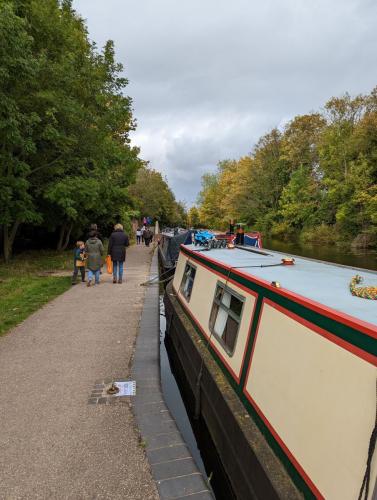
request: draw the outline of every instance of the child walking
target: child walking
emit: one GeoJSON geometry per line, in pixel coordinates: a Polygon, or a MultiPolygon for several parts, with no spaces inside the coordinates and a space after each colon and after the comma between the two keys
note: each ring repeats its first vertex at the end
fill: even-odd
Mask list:
{"type": "Polygon", "coordinates": [[[79,269],[81,276],[81,281],[85,283],[85,261],[86,257],[85,252],[85,243],[82,241],[76,241],[76,247],[74,251],[74,268],[72,278],[72,285],[76,285],[79,269]]]}

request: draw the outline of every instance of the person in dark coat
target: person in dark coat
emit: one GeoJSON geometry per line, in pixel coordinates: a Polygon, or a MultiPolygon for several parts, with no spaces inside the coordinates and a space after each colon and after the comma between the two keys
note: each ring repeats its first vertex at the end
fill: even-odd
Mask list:
{"type": "Polygon", "coordinates": [[[148,228],[146,228],[146,230],[144,232],[144,237],[145,245],[148,247],[153,237],[153,235],[152,231],[148,228]]]}
{"type": "Polygon", "coordinates": [[[113,283],[122,283],[124,262],[126,257],[126,249],[129,245],[129,239],[127,234],[123,231],[123,227],[121,224],[117,224],[114,226],[114,230],[109,239],[108,252],[111,258],[113,265],[113,283]]]}

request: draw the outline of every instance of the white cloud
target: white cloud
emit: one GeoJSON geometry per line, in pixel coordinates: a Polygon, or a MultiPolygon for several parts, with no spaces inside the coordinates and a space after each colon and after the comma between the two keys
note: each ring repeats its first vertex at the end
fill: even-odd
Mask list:
{"type": "Polygon", "coordinates": [[[214,168],[219,159],[242,156],[250,151],[255,141],[272,127],[281,125],[297,114],[320,109],[331,96],[340,95],[347,91],[353,94],[368,92],[377,84],[377,68],[375,61],[377,38],[375,27],[377,4],[369,0],[314,0],[310,2],[268,0],[261,2],[246,0],[158,0],[74,0],[74,7],[87,19],[90,36],[101,46],[109,38],[114,40],[118,58],[125,66],[125,72],[130,81],[128,92],[133,99],[138,128],[133,135],[133,142],[142,147],[142,157],[166,175],[177,197],[190,203],[196,198],[202,173],[214,168]]]}

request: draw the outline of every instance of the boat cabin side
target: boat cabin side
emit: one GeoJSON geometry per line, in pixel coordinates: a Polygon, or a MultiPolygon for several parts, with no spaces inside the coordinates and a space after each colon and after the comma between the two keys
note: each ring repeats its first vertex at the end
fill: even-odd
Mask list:
{"type": "MultiPolygon", "coordinates": [[[[375,424],[376,400],[377,332],[363,331],[339,321],[339,316],[314,310],[303,302],[288,298],[255,279],[248,279],[213,261],[204,254],[182,247],[174,276],[173,287],[179,301],[190,318],[198,334],[207,342],[212,355],[223,369],[247,410],[257,423],[295,482],[305,484],[306,497],[333,499],[357,499],[364,475],[370,437],[375,424]]],[[[371,471],[371,490],[375,486],[377,474],[377,460],[373,459],[371,471]]]]}

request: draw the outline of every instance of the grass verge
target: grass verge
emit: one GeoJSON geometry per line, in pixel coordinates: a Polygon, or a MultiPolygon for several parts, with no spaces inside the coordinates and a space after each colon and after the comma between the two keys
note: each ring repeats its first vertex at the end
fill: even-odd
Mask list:
{"type": "Polygon", "coordinates": [[[9,264],[0,263],[0,336],[4,334],[25,319],[32,313],[48,302],[71,287],[71,280],[69,276],[53,276],[48,274],[58,272],[64,274],[72,269],[72,251],[60,253],[49,251],[38,252],[27,252],[15,257],[9,264]]]}

